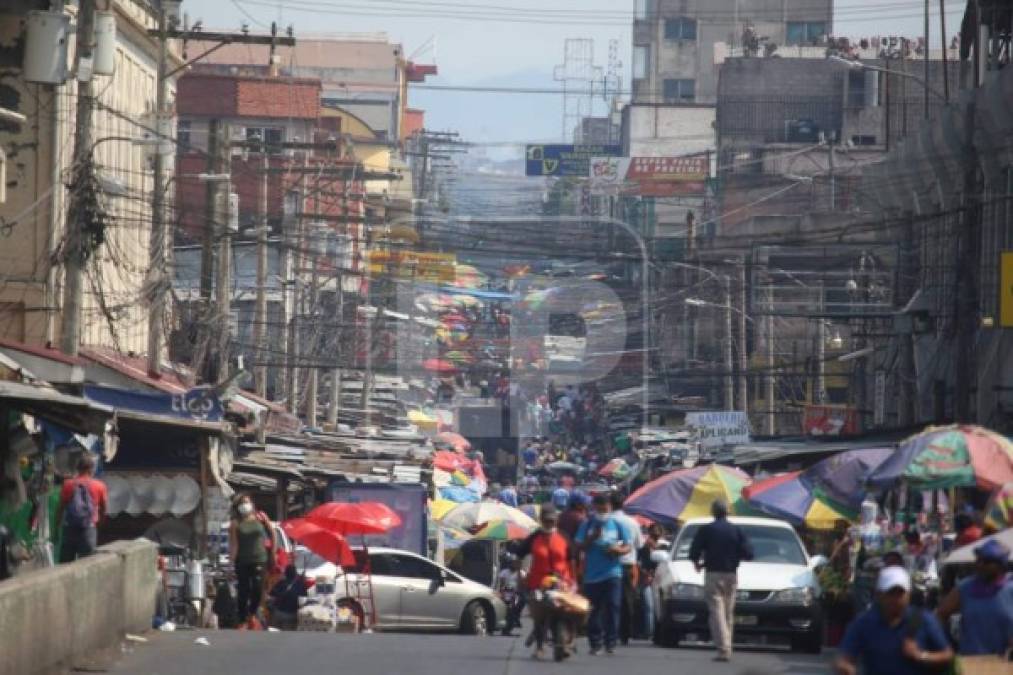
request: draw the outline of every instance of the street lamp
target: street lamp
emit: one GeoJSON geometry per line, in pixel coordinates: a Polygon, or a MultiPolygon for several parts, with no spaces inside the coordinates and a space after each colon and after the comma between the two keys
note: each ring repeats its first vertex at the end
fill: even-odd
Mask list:
{"type": "Polygon", "coordinates": [[[926,80],[914,74],[903,71],[898,71],[873,65],[857,60],[848,59],[837,55],[829,55],[826,60],[836,63],[845,65],[853,69],[864,70],[883,73],[909,79],[921,85],[925,90],[947,104],[949,100],[942,94],[930,86],[926,80]]]}

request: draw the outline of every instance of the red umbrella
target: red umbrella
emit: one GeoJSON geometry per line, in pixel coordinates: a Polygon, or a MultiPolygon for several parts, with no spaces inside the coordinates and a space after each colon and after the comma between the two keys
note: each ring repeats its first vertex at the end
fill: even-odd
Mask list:
{"type": "Polygon", "coordinates": [[[441,470],[449,472],[460,470],[470,469],[474,462],[456,453],[448,451],[435,451],[432,458],[434,467],[441,470]]]}
{"type": "Polygon", "coordinates": [[[377,502],[348,503],[342,502],[328,502],[315,508],[307,514],[306,519],[312,523],[346,536],[351,535],[383,534],[402,523],[399,515],[383,503],[377,502]]]}
{"type": "Polygon", "coordinates": [[[436,435],[434,439],[434,443],[439,446],[447,446],[458,452],[466,452],[472,448],[471,443],[464,437],[460,434],[455,432],[443,432],[436,435]]]}
{"type": "Polygon", "coordinates": [[[326,529],[303,518],[298,518],[285,521],[281,524],[283,531],[292,539],[304,545],[310,550],[328,561],[344,567],[353,567],[357,564],[354,555],[345,538],[340,534],[334,531],[326,529]]]}
{"type": "Polygon", "coordinates": [[[456,373],[458,369],[455,365],[445,360],[433,358],[425,360],[422,365],[425,370],[438,373],[456,373]]]}

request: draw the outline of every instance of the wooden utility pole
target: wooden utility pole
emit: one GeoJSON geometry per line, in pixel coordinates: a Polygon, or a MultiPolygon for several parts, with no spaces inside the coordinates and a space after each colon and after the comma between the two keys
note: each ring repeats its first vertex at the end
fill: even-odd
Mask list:
{"type": "Polygon", "coordinates": [[[257,236],[257,281],[254,325],[256,350],[255,383],[257,394],[264,399],[267,395],[267,377],[268,337],[267,327],[268,315],[267,290],[268,262],[268,202],[270,157],[265,143],[261,147],[262,165],[257,236]]]}
{"type": "MultiPolygon", "coordinates": [[[[319,357],[318,347],[320,332],[318,324],[308,334],[308,343],[306,353],[310,362],[307,374],[307,397],[305,413],[307,426],[317,428],[317,419],[319,384],[319,371],[316,362],[319,357]]],[[[321,247],[326,247],[326,242],[321,239],[323,235],[318,225],[318,221],[313,221],[314,230],[309,237],[308,252],[311,269],[310,290],[307,315],[317,315],[319,299],[319,260],[321,247]]],[[[313,214],[319,216],[321,187],[319,177],[313,184],[313,214]]]]}
{"type": "Polygon", "coordinates": [[[78,179],[79,175],[91,170],[91,155],[93,151],[92,121],[94,106],[94,96],[91,69],[94,47],[95,0],[80,0],[79,5],[76,46],[78,81],[78,96],[76,112],[75,141],[72,164],[76,190],[69,201],[66,223],[66,251],[64,258],[65,275],[60,347],[65,354],[77,356],[81,339],[81,320],[83,300],[83,272],[88,253],[85,248],[84,234],[86,211],[78,207],[85,181],[78,179]]]}
{"type": "Polygon", "coordinates": [[[739,367],[738,382],[740,405],[739,410],[748,413],[749,407],[748,366],[747,299],[747,288],[746,261],[742,258],[739,275],[740,295],[739,329],[738,360],[739,367]]]}
{"type": "Polygon", "coordinates": [[[156,79],[155,127],[158,134],[153,166],[152,218],[149,247],[149,275],[154,281],[148,320],[147,367],[149,376],[159,377],[161,373],[162,334],[164,329],[165,295],[168,284],[167,250],[169,246],[166,235],[165,212],[165,152],[166,140],[162,136],[164,127],[163,120],[167,112],[166,105],[168,82],[167,72],[168,50],[166,34],[166,14],[164,5],[160,5],[158,11],[159,37],[159,56],[156,79]]]}
{"type": "MultiPolygon", "coordinates": [[[[218,243],[218,256],[215,281],[215,311],[217,339],[216,357],[210,360],[214,365],[213,375],[209,381],[215,383],[225,380],[229,375],[229,352],[231,340],[231,244],[232,240],[230,199],[231,181],[213,180],[215,199],[215,218],[212,224],[218,243]]],[[[230,126],[225,122],[219,126],[219,140],[215,175],[231,174],[231,157],[227,140],[230,135],[230,126]]],[[[214,340],[208,340],[209,346],[214,340]]]]}
{"type": "MultiPolygon", "coordinates": [[[[924,5],[924,44],[923,48],[924,54],[924,118],[927,122],[929,118],[930,102],[930,57],[929,53],[930,39],[930,0],[925,0],[924,5]]],[[[944,52],[945,52],[945,35],[941,39],[944,52]]]]}

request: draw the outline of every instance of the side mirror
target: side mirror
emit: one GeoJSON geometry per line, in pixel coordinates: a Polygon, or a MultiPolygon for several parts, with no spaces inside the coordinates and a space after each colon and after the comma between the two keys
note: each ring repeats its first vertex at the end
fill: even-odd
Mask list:
{"type": "Polygon", "coordinates": [[[822,555],[816,555],[810,559],[809,563],[810,569],[817,570],[829,564],[829,561],[827,557],[822,555]]]}
{"type": "Polygon", "coordinates": [[[670,561],[669,554],[667,551],[656,550],[651,552],[650,558],[653,563],[658,564],[664,564],[670,561]]]}

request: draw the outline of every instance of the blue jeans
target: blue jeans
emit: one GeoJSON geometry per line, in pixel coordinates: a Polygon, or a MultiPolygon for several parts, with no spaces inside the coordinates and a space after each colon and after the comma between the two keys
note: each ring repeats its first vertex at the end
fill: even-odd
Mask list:
{"type": "Polygon", "coordinates": [[[642,610],[642,623],[643,637],[646,639],[652,639],[654,634],[655,626],[654,597],[651,586],[642,586],[640,590],[641,594],[642,610]]]}
{"type": "Polygon", "coordinates": [[[605,648],[615,648],[618,638],[622,592],[622,578],[612,578],[598,582],[585,584],[585,593],[591,605],[591,609],[587,629],[588,639],[592,649],[600,648],[604,642],[605,648]]]}

